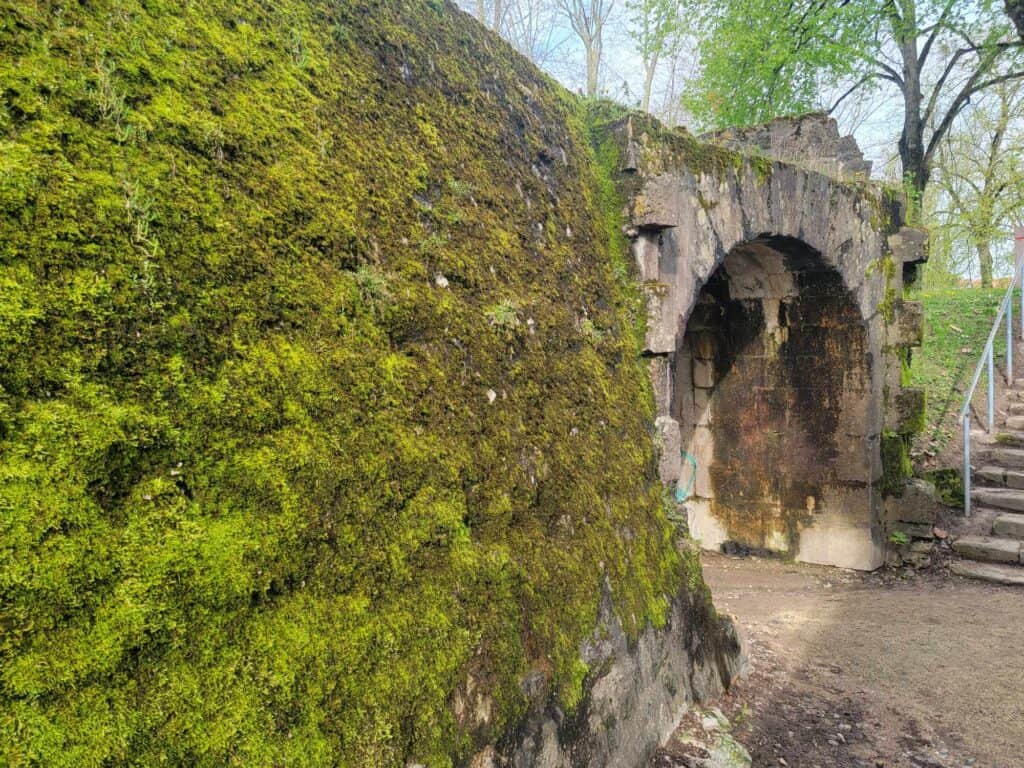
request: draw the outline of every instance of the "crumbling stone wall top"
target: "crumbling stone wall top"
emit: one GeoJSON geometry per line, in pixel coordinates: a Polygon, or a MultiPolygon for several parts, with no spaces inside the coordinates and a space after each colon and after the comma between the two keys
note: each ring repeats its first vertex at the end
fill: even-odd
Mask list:
{"type": "Polygon", "coordinates": [[[706,140],[720,144],[739,152],[758,151],[780,161],[790,163],[837,178],[869,178],[873,164],[865,159],[853,136],[841,136],[836,121],[823,113],[811,113],[803,116],[780,118],[765,124],[746,128],[730,129],[701,136],[706,140]]]}

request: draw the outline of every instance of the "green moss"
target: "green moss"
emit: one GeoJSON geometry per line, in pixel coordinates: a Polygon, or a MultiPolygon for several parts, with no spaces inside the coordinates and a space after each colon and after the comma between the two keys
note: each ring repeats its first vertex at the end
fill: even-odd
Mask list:
{"type": "Polygon", "coordinates": [[[883,432],[881,439],[882,475],[879,488],[884,495],[901,495],[904,480],[912,476],[912,468],[909,451],[909,438],[893,432],[883,432]]]}
{"type": "Polygon", "coordinates": [[[773,160],[768,156],[757,154],[753,154],[749,156],[748,161],[757,178],[760,185],[768,184],[772,176],[774,165],[773,160]]]}
{"type": "Polygon", "coordinates": [[[629,634],[660,622],[685,573],[662,508],[650,430],[653,406],[634,331],[638,290],[623,279],[625,256],[605,159],[595,165],[572,99],[495,38],[445,5],[407,0],[170,3],[165,0],[102,0],[84,5],[0,0],[0,354],[0,762],[11,765],[448,765],[516,722],[526,709],[518,681],[529,669],[544,669],[568,706],[578,699],[582,671],[578,645],[595,627],[603,582],[629,634]],[[496,699],[490,729],[457,722],[449,702],[471,672],[496,699]],[[497,323],[496,307],[512,307],[519,324],[497,323]]]}
{"type": "Polygon", "coordinates": [[[964,493],[962,472],[956,469],[938,469],[924,472],[924,477],[934,485],[943,504],[958,508],[963,508],[964,502],[964,493]]]}
{"type": "Polygon", "coordinates": [[[884,300],[879,304],[879,310],[886,321],[890,323],[894,320],[896,303],[902,298],[896,289],[894,283],[897,272],[895,261],[889,253],[867,264],[865,275],[870,276],[880,273],[884,276],[885,284],[884,300]]]}

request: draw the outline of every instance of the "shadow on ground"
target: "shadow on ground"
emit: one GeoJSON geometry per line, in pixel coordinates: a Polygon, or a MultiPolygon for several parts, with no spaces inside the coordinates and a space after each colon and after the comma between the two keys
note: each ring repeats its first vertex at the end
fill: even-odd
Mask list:
{"type": "MultiPolygon", "coordinates": [[[[902,580],[885,574],[863,574],[752,558],[742,559],[705,555],[705,575],[720,611],[734,614],[748,644],[750,672],[718,705],[732,723],[732,735],[749,750],[755,767],[788,766],[795,768],[938,768],[973,766],[980,768],[1024,768],[1024,592],[943,575],[925,575],[902,580]]],[[[653,761],[657,768],[698,765],[684,739],[696,720],[691,716],[653,761]]]]}

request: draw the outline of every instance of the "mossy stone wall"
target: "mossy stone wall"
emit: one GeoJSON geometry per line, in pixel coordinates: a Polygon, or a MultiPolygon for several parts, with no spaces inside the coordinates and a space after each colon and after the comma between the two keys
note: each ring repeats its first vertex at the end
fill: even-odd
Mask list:
{"type": "Polygon", "coordinates": [[[167,0],[98,0],[88,3],[0,1],[0,739],[0,762],[9,765],[347,765],[449,764],[514,724],[527,708],[519,679],[534,670],[568,710],[579,701],[588,672],[578,647],[595,625],[603,581],[628,632],[662,621],[685,573],[663,511],[650,431],[652,396],[638,359],[637,321],[620,254],[609,250],[609,205],[572,99],[449,4],[414,0],[171,2],[167,0]],[[481,720],[456,721],[450,696],[471,672],[492,693],[492,710],[481,720]]]}

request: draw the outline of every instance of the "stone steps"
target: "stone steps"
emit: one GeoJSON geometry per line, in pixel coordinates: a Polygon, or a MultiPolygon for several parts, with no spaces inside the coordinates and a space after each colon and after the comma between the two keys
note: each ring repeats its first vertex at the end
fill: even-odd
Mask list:
{"type": "Polygon", "coordinates": [[[998,466],[1010,469],[1019,469],[1024,470],[1024,449],[1005,447],[995,444],[981,446],[974,450],[974,454],[988,466],[998,466]]]}
{"type": "Polygon", "coordinates": [[[1011,539],[1024,540],[1024,514],[1011,514],[999,515],[993,523],[993,534],[998,537],[1002,537],[1011,539]]]}
{"type": "Polygon", "coordinates": [[[993,445],[1009,448],[1024,448],[1024,432],[1020,431],[1012,431],[1004,430],[994,434],[992,437],[993,445]]]}
{"type": "Polygon", "coordinates": [[[1024,544],[1021,540],[990,536],[972,536],[961,536],[953,544],[954,551],[962,557],[969,560],[1008,564],[1020,564],[1022,560],[1021,550],[1024,544]]]}
{"type": "Polygon", "coordinates": [[[1004,585],[1024,587],[1024,567],[980,562],[968,560],[964,560],[951,563],[951,572],[957,575],[1004,585]]]}
{"type": "Polygon", "coordinates": [[[972,502],[982,506],[1019,513],[1024,512],[1024,491],[1008,488],[978,488],[971,492],[972,502]]]}
{"type": "Polygon", "coordinates": [[[978,484],[971,492],[972,504],[986,521],[991,520],[991,535],[965,535],[954,539],[952,546],[961,559],[950,564],[954,574],[1000,584],[1024,587],[1024,378],[1018,378],[997,405],[1000,414],[1006,413],[1003,425],[995,435],[977,431],[972,434],[973,452],[981,466],[971,473],[978,484]]]}
{"type": "Polygon", "coordinates": [[[988,465],[982,467],[974,472],[975,480],[979,479],[991,484],[1002,487],[1024,490],[1024,470],[1008,469],[998,466],[988,465]]]}

